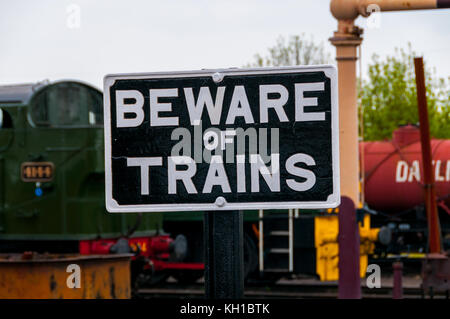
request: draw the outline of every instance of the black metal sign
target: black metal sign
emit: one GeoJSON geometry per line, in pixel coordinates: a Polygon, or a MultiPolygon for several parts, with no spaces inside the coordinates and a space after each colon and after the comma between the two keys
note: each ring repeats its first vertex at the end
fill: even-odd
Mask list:
{"type": "Polygon", "coordinates": [[[298,208],[327,208],[339,205],[339,181],[337,71],[333,66],[210,70],[189,72],[111,75],[105,76],[104,87],[106,199],[108,212],[132,212],[298,208]]]}

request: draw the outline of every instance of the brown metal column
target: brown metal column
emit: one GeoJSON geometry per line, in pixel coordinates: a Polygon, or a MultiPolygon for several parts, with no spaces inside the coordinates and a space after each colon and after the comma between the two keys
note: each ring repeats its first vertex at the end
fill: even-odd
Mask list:
{"type": "Polygon", "coordinates": [[[422,156],[423,175],[424,191],[426,211],[428,223],[428,238],[430,250],[429,253],[441,253],[441,235],[436,199],[435,184],[432,166],[432,159],[430,137],[427,103],[424,70],[422,57],[414,58],[416,80],[418,104],[418,108],[420,127],[421,138],[422,156]]]}
{"type": "Polygon", "coordinates": [[[362,39],[359,34],[358,29],[354,27],[352,21],[339,21],[338,30],[330,41],[336,48],[336,57],[338,68],[339,102],[339,119],[340,141],[340,163],[341,195],[350,197],[357,206],[359,202],[359,167],[358,144],[358,114],[357,107],[356,74],[357,48],[361,43],[362,39]]]}
{"type": "Polygon", "coordinates": [[[339,259],[338,263],[339,267],[339,273],[338,296],[339,299],[357,299],[361,298],[360,269],[360,240],[358,223],[356,217],[356,210],[353,202],[350,198],[343,196],[341,199],[341,203],[338,216],[339,220],[339,234],[338,238],[339,252],[339,259]]]}

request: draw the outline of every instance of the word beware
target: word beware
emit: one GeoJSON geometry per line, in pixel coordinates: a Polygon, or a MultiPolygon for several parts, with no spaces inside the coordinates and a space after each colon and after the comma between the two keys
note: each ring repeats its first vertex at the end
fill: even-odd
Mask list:
{"type": "MultiPolygon", "coordinates": [[[[191,125],[198,125],[201,120],[204,107],[206,107],[211,125],[217,125],[221,124],[234,125],[237,118],[242,117],[246,124],[255,124],[255,117],[251,110],[250,104],[244,85],[238,85],[231,88],[232,92],[226,118],[222,118],[222,113],[225,94],[229,90],[224,86],[217,87],[215,101],[214,101],[209,87],[202,86],[199,91],[197,101],[194,99],[193,87],[183,88],[184,96],[184,104],[186,105],[191,125]]],[[[115,90],[117,127],[136,127],[142,125],[145,117],[144,106],[144,94],[136,90],[115,90]],[[133,103],[126,103],[125,100],[133,100],[133,103]]],[[[276,117],[273,121],[290,122],[284,108],[289,98],[289,93],[287,88],[279,83],[269,85],[259,85],[259,118],[259,123],[269,123],[269,110],[273,108],[276,117]],[[269,98],[270,95],[277,95],[277,98],[269,98]]],[[[161,126],[166,127],[179,126],[179,116],[162,116],[161,113],[172,112],[172,102],[160,102],[160,98],[178,98],[179,94],[178,88],[168,88],[166,89],[149,89],[149,102],[150,126],[161,126]]],[[[294,83],[295,122],[308,121],[325,121],[325,112],[305,112],[305,106],[317,106],[317,98],[304,96],[305,92],[324,90],[324,82],[315,82],[311,83],[294,83]]]]}

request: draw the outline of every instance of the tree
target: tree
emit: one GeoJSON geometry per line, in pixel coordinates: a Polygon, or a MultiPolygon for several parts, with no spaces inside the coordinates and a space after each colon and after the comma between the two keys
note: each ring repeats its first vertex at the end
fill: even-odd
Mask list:
{"type": "Polygon", "coordinates": [[[306,65],[315,64],[324,64],[330,62],[330,55],[324,51],[323,43],[317,44],[313,41],[312,36],[309,41],[304,34],[299,35],[292,35],[286,40],[283,36],[279,36],[275,46],[268,48],[268,54],[264,57],[258,54],[254,56],[254,62],[247,65],[249,67],[278,66],[306,65]]]}
{"type": "MultiPolygon", "coordinates": [[[[373,56],[368,68],[368,80],[363,81],[359,91],[360,107],[359,111],[362,118],[364,140],[377,140],[390,139],[394,130],[401,124],[414,124],[418,123],[417,99],[413,59],[416,55],[409,44],[408,52],[402,49],[395,49],[395,56],[388,56],[382,61],[378,55],[373,56]]],[[[431,136],[438,138],[450,138],[450,83],[444,79],[436,77],[435,70],[431,72],[425,65],[425,73],[430,129],[431,136]]]]}

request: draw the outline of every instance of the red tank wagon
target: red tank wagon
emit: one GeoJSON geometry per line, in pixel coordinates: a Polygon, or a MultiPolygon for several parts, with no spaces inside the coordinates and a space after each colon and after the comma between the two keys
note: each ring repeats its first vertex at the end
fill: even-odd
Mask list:
{"type": "MultiPolygon", "coordinates": [[[[418,127],[407,125],[395,130],[391,141],[364,142],[360,144],[360,152],[364,160],[365,184],[365,200],[372,209],[388,212],[396,212],[406,210],[424,203],[423,194],[423,175],[421,155],[420,133],[418,127]]],[[[431,144],[433,160],[433,169],[439,206],[447,211],[450,203],[450,140],[438,139],[432,139],[431,144]]]]}
{"type": "MultiPolygon", "coordinates": [[[[397,255],[415,256],[419,258],[427,251],[427,222],[424,202],[422,158],[419,127],[411,125],[406,125],[395,130],[391,141],[360,142],[360,154],[364,168],[365,178],[364,182],[365,202],[375,215],[371,218],[373,227],[387,226],[392,232],[392,239],[388,247],[380,247],[379,253],[384,256],[397,255]]],[[[450,249],[450,139],[431,139],[431,145],[433,170],[434,174],[438,209],[444,249],[450,249]]]]}

